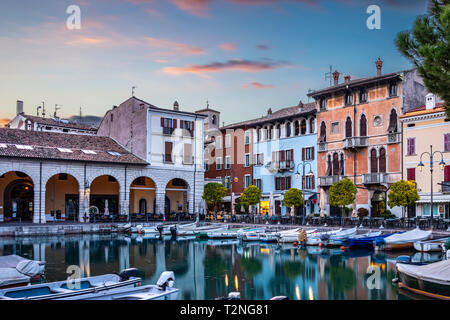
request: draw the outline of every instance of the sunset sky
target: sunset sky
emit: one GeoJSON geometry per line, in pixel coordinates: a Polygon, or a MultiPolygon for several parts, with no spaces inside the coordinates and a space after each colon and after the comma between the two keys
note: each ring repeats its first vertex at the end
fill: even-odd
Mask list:
{"type": "Polygon", "coordinates": [[[159,107],[170,108],[176,99],[180,105],[180,110],[193,111],[205,107],[208,99],[211,107],[222,112],[221,120],[227,124],[264,115],[269,107],[274,110],[308,101],[307,94],[309,89],[319,89],[330,85],[324,78],[330,66],[351,78],[372,76],[376,74],[375,62],[379,55],[384,62],[383,73],[406,70],[412,66],[397,52],[394,42],[397,33],[411,28],[416,17],[426,12],[426,1],[406,0],[147,0],[1,0],[0,8],[0,119],[9,119],[15,116],[16,100],[24,100],[25,113],[36,114],[36,108],[44,100],[48,114],[53,114],[55,104],[61,105],[60,116],[68,117],[78,113],[81,106],[85,115],[103,116],[107,110],[130,97],[132,86],[137,86],[135,96],[159,107]],[[381,7],[381,30],[370,30],[366,27],[367,7],[373,3],[381,7]],[[70,30],[66,27],[67,7],[74,4],[81,8],[81,30],[70,30]]]}

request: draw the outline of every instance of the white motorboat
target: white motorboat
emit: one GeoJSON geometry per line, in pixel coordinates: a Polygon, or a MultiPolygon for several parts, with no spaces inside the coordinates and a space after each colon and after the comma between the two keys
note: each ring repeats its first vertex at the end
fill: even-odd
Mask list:
{"type": "Polygon", "coordinates": [[[388,237],[375,240],[374,245],[376,250],[392,250],[409,249],[414,247],[414,242],[421,241],[429,239],[432,235],[432,231],[424,231],[417,228],[407,232],[394,234],[388,237]]]}
{"type": "Polygon", "coordinates": [[[125,288],[133,288],[141,283],[142,279],[138,275],[138,270],[133,268],[124,270],[119,274],[108,274],[99,276],[89,277],[78,279],[70,279],[63,281],[38,284],[21,287],[0,290],[0,299],[27,300],[36,300],[85,299],[91,298],[106,291],[112,291],[125,288]]]}
{"type": "Polygon", "coordinates": [[[259,240],[265,242],[277,242],[278,240],[278,234],[275,232],[267,232],[259,235],[259,240]]]}
{"type": "Polygon", "coordinates": [[[187,230],[196,226],[196,223],[191,223],[187,224],[170,224],[166,225],[162,224],[157,225],[148,227],[143,227],[141,224],[136,227],[138,231],[139,232],[147,234],[160,234],[160,229],[162,226],[162,235],[171,235],[173,231],[171,230],[182,230],[186,229],[187,230]]]}
{"type": "Polygon", "coordinates": [[[324,235],[332,235],[338,233],[342,231],[342,228],[338,228],[340,229],[330,231],[322,232],[313,232],[309,234],[307,234],[307,240],[306,245],[309,246],[317,246],[321,244],[322,242],[321,237],[324,235]]]}
{"type": "Polygon", "coordinates": [[[320,238],[322,240],[322,244],[327,247],[332,247],[341,246],[343,245],[343,241],[347,240],[348,238],[354,235],[357,231],[357,227],[354,227],[354,228],[343,230],[337,233],[329,235],[329,234],[322,235],[320,238]]]}
{"type": "Polygon", "coordinates": [[[253,228],[253,229],[238,231],[238,237],[242,239],[242,241],[259,241],[261,237],[265,232],[265,228],[253,228]]]}
{"type": "Polygon", "coordinates": [[[231,229],[219,231],[215,230],[216,231],[211,231],[207,232],[207,237],[210,239],[221,239],[234,238],[238,238],[238,232],[242,231],[244,229],[248,229],[246,228],[238,228],[236,229],[231,229]]]}
{"type": "Polygon", "coordinates": [[[197,227],[195,226],[191,227],[177,228],[177,236],[186,236],[195,235],[196,232],[200,232],[218,230],[225,230],[228,228],[227,227],[215,225],[208,225],[206,226],[197,227]]]}
{"type": "Polygon", "coordinates": [[[6,256],[0,256],[0,288],[7,288],[12,287],[23,286],[28,284],[34,280],[38,280],[44,273],[45,266],[45,262],[39,261],[30,260],[17,255],[10,255],[6,256]]]}
{"type": "Polygon", "coordinates": [[[444,238],[436,239],[431,240],[421,241],[418,241],[414,242],[414,246],[415,250],[422,252],[431,252],[442,251],[442,248],[446,241],[447,241],[448,237],[444,238]]]}
{"type": "MultiPolygon", "coordinates": [[[[297,242],[298,240],[298,235],[301,228],[297,228],[295,232],[279,232],[278,235],[278,242],[282,243],[297,242]]],[[[306,230],[306,232],[307,238],[308,238],[318,230],[314,229],[312,230],[306,230]]]]}

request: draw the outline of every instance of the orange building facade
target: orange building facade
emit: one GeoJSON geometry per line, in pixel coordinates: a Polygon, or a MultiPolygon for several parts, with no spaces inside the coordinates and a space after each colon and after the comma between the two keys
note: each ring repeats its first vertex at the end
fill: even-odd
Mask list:
{"type": "Polygon", "coordinates": [[[402,162],[402,127],[399,120],[400,115],[417,106],[423,99],[426,93],[421,79],[414,70],[381,75],[382,60],[376,62],[378,76],[369,78],[352,80],[347,76],[343,83],[339,83],[339,75],[337,71],[333,74],[334,80],[334,86],[313,92],[309,95],[315,99],[317,105],[318,145],[318,183],[320,195],[320,213],[335,216],[340,216],[340,209],[329,204],[329,191],[333,183],[345,178],[351,179],[357,187],[356,201],[352,206],[352,215],[368,210],[370,216],[377,217],[387,210],[398,216],[402,214],[401,208],[389,208],[386,203],[386,199],[389,187],[394,183],[402,178],[403,167],[402,162]]]}

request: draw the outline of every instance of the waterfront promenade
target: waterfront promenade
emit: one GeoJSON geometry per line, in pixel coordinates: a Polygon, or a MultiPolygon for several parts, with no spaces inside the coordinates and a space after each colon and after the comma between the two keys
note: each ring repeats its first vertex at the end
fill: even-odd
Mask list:
{"type": "MultiPolygon", "coordinates": [[[[121,227],[125,223],[75,223],[64,222],[60,223],[43,224],[23,223],[13,223],[0,225],[0,237],[45,236],[80,234],[103,234],[116,233],[121,231],[121,227]]],[[[218,224],[222,225],[227,224],[230,228],[251,227],[266,227],[271,230],[284,230],[301,227],[307,230],[311,229],[324,230],[328,230],[340,228],[340,226],[304,226],[297,224],[267,224],[247,223],[201,222],[213,225],[218,224]]],[[[365,226],[358,228],[359,232],[366,232],[372,230],[382,230],[389,233],[396,232],[403,230],[414,229],[412,228],[370,228],[365,226]]],[[[444,237],[450,237],[450,230],[433,230],[433,238],[444,237]]],[[[139,225],[148,226],[153,226],[161,222],[138,222],[131,225],[134,226],[139,225]]],[[[166,222],[169,224],[179,222],[166,222]]],[[[351,228],[346,226],[344,229],[351,228]]]]}

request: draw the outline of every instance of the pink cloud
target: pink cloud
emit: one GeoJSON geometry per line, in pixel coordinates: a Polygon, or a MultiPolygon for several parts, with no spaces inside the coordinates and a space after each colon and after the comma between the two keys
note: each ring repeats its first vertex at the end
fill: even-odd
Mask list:
{"type": "Polygon", "coordinates": [[[208,11],[211,0],[169,0],[170,2],[176,6],[181,10],[196,16],[200,16],[203,17],[208,16],[208,11]]]}
{"type": "Polygon", "coordinates": [[[162,55],[197,55],[206,53],[204,49],[197,47],[181,43],[174,42],[169,40],[150,37],[145,37],[144,39],[149,47],[156,48],[164,51],[159,53],[162,55]]]}
{"type": "Polygon", "coordinates": [[[221,48],[227,51],[236,51],[237,49],[237,45],[234,43],[225,43],[220,45],[221,48]]]}
{"type": "Polygon", "coordinates": [[[246,88],[250,88],[263,89],[274,88],[274,86],[269,84],[263,84],[259,82],[250,82],[252,83],[245,84],[241,87],[246,88]]]}
{"type": "Polygon", "coordinates": [[[242,60],[234,59],[224,62],[214,62],[209,64],[203,65],[195,65],[191,64],[184,67],[167,67],[163,69],[163,72],[174,75],[179,75],[189,73],[200,75],[205,75],[208,73],[230,71],[253,72],[258,72],[270,70],[281,67],[289,65],[288,63],[284,62],[275,62],[268,60],[262,61],[258,61],[242,60]]]}

